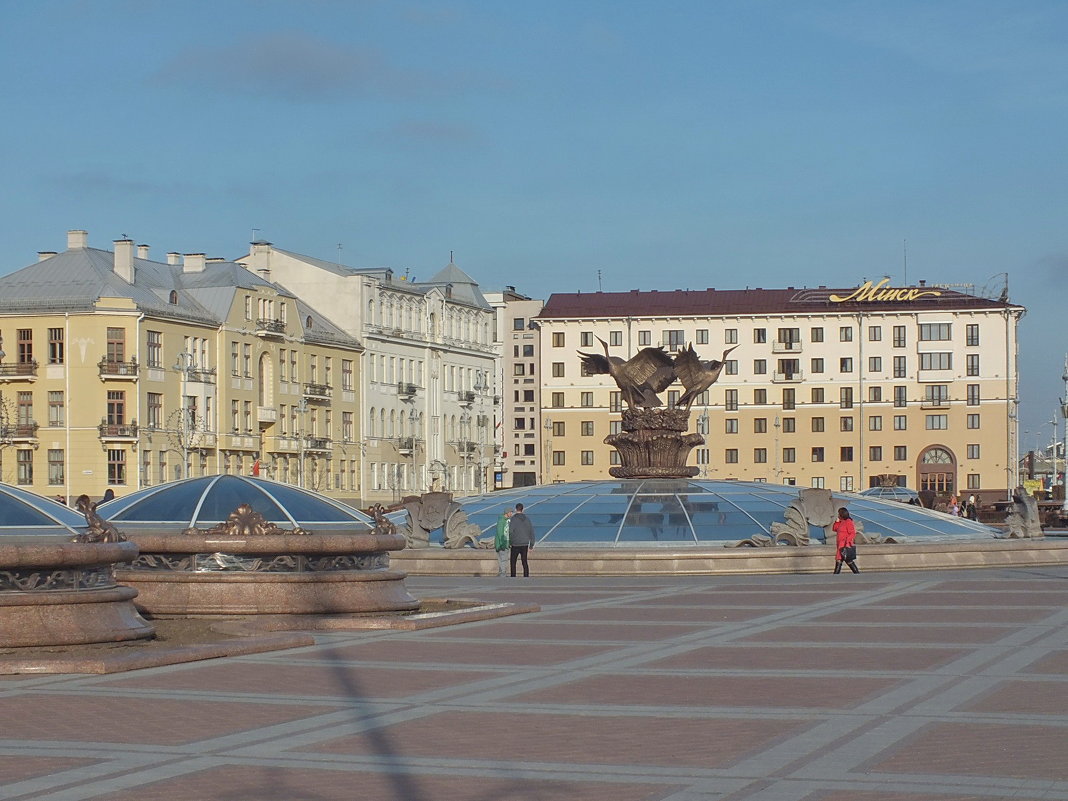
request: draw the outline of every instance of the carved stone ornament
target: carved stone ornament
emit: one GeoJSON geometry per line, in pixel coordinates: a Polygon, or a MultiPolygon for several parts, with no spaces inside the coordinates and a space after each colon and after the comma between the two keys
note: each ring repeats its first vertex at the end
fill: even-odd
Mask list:
{"type": "Polygon", "coordinates": [[[699,467],[685,465],[691,449],[706,442],[702,435],[685,433],[689,423],[689,409],[629,408],[622,412],[622,432],[608,435],[603,441],[617,450],[621,464],[610,468],[608,473],[617,478],[644,478],[691,477],[698,475],[699,467]]]}
{"type": "Polygon", "coordinates": [[[92,503],[88,495],[83,494],[78,497],[75,503],[75,508],[83,514],[86,520],[88,527],[87,531],[72,538],[73,542],[89,543],[108,542],[106,543],[125,542],[126,538],[114,525],[100,516],[96,511],[96,504],[92,503]]]}
{"type": "Polygon", "coordinates": [[[1009,511],[1006,519],[1007,529],[1006,538],[1039,538],[1044,536],[1041,526],[1040,514],[1037,500],[1022,487],[1017,487],[1012,496],[1013,504],[1009,511]]]}
{"type": "Polygon", "coordinates": [[[242,503],[222,523],[201,532],[196,529],[187,529],[182,533],[193,534],[202,534],[214,536],[242,537],[272,535],[308,535],[309,532],[299,527],[290,530],[281,528],[267,520],[247,503],[242,503]]]}

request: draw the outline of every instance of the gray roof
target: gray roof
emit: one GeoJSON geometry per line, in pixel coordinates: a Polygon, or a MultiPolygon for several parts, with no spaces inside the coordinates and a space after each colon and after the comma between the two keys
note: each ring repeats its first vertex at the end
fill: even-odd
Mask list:
{"type": "Polygon", "coordinates": [[[451,299],[484,309],[492,308],[480,291],[478,283],[451,261],[428,281],[420,284],[424,286],[435,286],[440,287],[451,286],[451,299]]]}

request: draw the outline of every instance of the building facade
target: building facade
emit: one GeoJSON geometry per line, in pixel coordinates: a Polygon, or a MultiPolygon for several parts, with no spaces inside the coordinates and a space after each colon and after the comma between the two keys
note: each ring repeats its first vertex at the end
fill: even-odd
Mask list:
{"type": "Polygon", "coordinates": [[[280,249],[267,241],[252,242],[250,253],[238,261],[265,280],[277,283],[322,311],[364,346],[361,394],[363,429],[360,451],[364,502],[392,503],[407,495],[438,489],[464,495],[491,491],[495,476],[495,424],[499,414],[500,391],[496,385],[497,355],[493,338],[494,311],[475,282],[452,262],[426,282],[397,278],[389,268],[353,268],[280,249]]]}
{"type": "Polygon", "coordinates": [[[358,392],[363,348],[360,343],[302,300],[234,263],[197,254],[168,254],[166,263],[150,260],[148,247],[124,238],[115,242],[113,252],[89,247],[86,231],[70,231],[65,252],[42,252],[37,263],[0,278],[0,481],[68,500],[82,493],[99,498],[108,488],[119,494],[182,477],[224,473],[261,474],[346,499],[360,499],[359,446],[361,439],[358,392]]]}
{"type": "MultiPolygon", "coordinates": [[[[892,482],[945,495],[968,490],[1001,497],[1017,483],[1017,325],[1025,309],[1008,302],[935,286],[893,288],[885,281],[847,289],[795,289],[553,294],[540,312],[542,397],[540,429],[547,463],[545,481],[605,478],[616,454],[602,440],[619,429],[620,395],[608,375],[583,375],[577,351],[604,352],[626,359],[650,345],[674,353],[691,342],[703,360],[724,359],[722,377],[692,407],[692,428],[707,440],[690,454],[702,477],[785,483],[847,491],[892,482]]],[[[675,384],[663,396],[672,405],[683,389],[675,384]]]]}

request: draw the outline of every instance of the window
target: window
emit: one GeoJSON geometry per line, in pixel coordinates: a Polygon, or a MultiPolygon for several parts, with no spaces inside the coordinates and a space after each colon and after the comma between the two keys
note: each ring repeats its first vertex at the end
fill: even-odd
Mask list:
{"type": "Polygon", "coordinates": [[[967,400],[966,402],[968,406],[976,406],[980,405],[980,388],[978,384],[967,384],[967,400]]]}
{"type": "Polygon", "coordinates": [[[724,340],[725,344],[738,344],[738,329],[730,328],[725,330],[724,340]]]}
{"type": "Polygon", "coordinates": [[[882,388],[878,386],[871,386],[869,389],[869,393],[868,401],[874,403],[878,403],[882,401],[882,388]]]}
{"type": "Polygon", "coordinates": [[[525,318],[519,317],[513,318],[513,331],[521,331],[525,330],[526,326],[526,322],[525,318]]]}
{"type": "Polygon", "coordinates": [[[120,390],[109,390],[107,393],[107,410],[106,421],[107,425],[111,425],[120,426],[125,424],[125,392],[120,390]]]}
{"type": "Polygon", "coordinates": [[[555,466],[561,466],[565,465],[565,451],[555,451],[555,449],[552,453],[552,464],[555,466]]]}
{"type": "Polygon", "coordinates": [[[926,415],[926,422],[925,426],[927,430],[944,430],[948,429],[948,415],[940,414],[942,415],[926,415]]]}
{"type": "Polygon", "coordinates": [[[107,483],[110,485],[122,485],[126,484],[126,454],[125,450],[119,449],[108,449],[107,477],[107,483]]]}
{"type": "Polygon", "coordinates": [[[341,364],[341,387],[343,391],[352,391],[354,388],[354,360],[342,359],[341,364]]]}
{"type": "Polygon", "coordinates": [[[594,452],[591,450],[582,450],[581,453],[581,465],[594,465],[594,452]]]}
{"type": "Polygon", "coordinates": [[[684,330],[672,329],[674,330],[664,330],[662,333],[662,346],[668,350],[674,352],[682,349],[686,343],[684,330]]]}
{"type": "Polygon", "coordinates": [[[585,407],[591,407],[594,405],[593,400],[593,392],[582,392],[580,396],[580,406],[585,407]]]}
{"type": "Polygon", "coordinates": [[[564,377],[565,373],[564,368],[564,362],[553,362],[551,366],[551,373],[553,377],[558,378],[564,377]]]}
{"type": "Polygon", "coordinates": [[[551,337],[551,341],[552,347],[565,347],[565,332],[553,332],[551,337]]]}
{"type": "Polygon", "coordinates": [[[108,362],[116,363],[125,361],[125,329],[112,327],[106,328],[106,357],[108,362]]]}
{"type": "Polygon", "coordinates": [[[876,462],[882,461],[883,457],[882,448],[881,446],[869,446],[869,461],[876,462]]]}
{"type": "MultiPolygon", "coordinates": [[[[534,390],[523,390],[523,402],[528,403],[532,403],[535,399],[534,394],[534,390]]],[[[518,391],[516,392],[517,396],[516,400],[518,401],[518,391]]]]}
{"type": "Polygon", "coordinates": [[[948,370],[952,369],[952,353],[948,352],[926,352],[920,354],[920,371],[935,370],[948,370]]]}
{"type": "Polygon", "coordinates": [[[62,449],[49,449],[47,453],[48,463],[48,485],[55,486],[65,484],[65,475],[64,452],[62,449]]]}
{"type": "Polygon", "coordinates": [[[48,400],[48,425],[51,427],[61,427],[65,425],[65,411],[64,392],[60,391],[49,391],[47,396],[48,400]]]}
{"type": "Polygon", "coordinates": [[[948,385],[931,384],[925,386],[924,404],[929,407],[936,406],[944,406],[949,404],[949,389],[948,385]]]}
{"type": "Polygon", "coordinates": [[[874,356],[868,358],[868,372],[882,372],[882,358],[878,356],[874,356]]]}
{"type": "Polygon", "coordinates": [[[851,373],[853,370],[853,362],[852,358],[848,357],[841,357],[840,360],[840,372],[845,373],[851,373]]]}
{"type": "Polygon", "coordinates": [[[824,358],[812,358],[810,364],[811,368],[811,372],[815,374],[819,374],[824,372],[824,358]]]}
{"type": "Polygon", "coordinates": [[[344,411],[342,414],[342,439],[346,442],[354,442],[354,417],[352,412],[344,411]]]}
{"type": "Polygon", "coordinates": [[[610,331],[609,336],[609,342],[610,346],[623,346],[622,335],[622,331],[615,330],[617,331],[610,331]]]}
{"type": "Polygon", "coordinates": [[[609,412],[620,412],[622,408],[621,393],[619,390],[610,392],[609,401],[609,412]]]}
{"type": "Polygon", "coordinates": [[[784,448],[782,452],[783,463],[792,463],[796,462],[796,449],[791,447],[792,448],[784,448]]]}
{"type": "Polygon", "coordinates": [[[800,344],[800,328],[779,328],[777,332],[777,339],[782,345],[792,346],[800,344]]]}
{"type": "Polygon", "coordinates": [[[157,429],[162,427],[163,411],[163,397],[162,393],[147,392],[147,424],[150,429],[157,429]]]}
{"type": "Polygon", "coordinates": [[[517,376],[521,376],[525,375],[525,365],[522,363],[516,363],[513,367],[513,375],[517,376]]]}
{"type": "Polygon", "coordinates": [[[968,444],[966,448],[967,458],[970,459],[980,459],[980,444],[968,444]]]}
{"type": "Polygon", "coordinates": [[[638,330],[638,343],[639,347],[644,347],[651,346],[652,342],[651,337],[651,331],[647,330],[638,330]]]}
{"type": "Polygon", "coordinates": [[[725,391],[725,398],[724,403],[726,411],[738,411],[738,390],[734,389],[729,389],[725,391]]]}
{"type": "Polygon", "coordinates": [[[564,392],[552,392],[551,395],[551,404],[550,404],[552,408],[564,408],[564,392]]]}
{"type": "Polygon", "coordinates": [[[821,387],[816,387],[811,389],[811,402],[815,404],[821,404],[825,402],[825,390],[821,387]]]}
{"type": "Polygon", "coordinates": [[[593,347],[593,332],[580,332],[580,347],[593,347]]]}
{"type": "Polygon", "coordinates": [[[853,399],[853,387],[840,387],[840,408],[848,409],[853,407],[854,402],[853,399]]]}
{"type": "Polygon", "coordinates": [[[782,421],[782,429],[784,433],[794,433],[796,430],[796,418],[792,417],[784,417],[782,421]]]}
{"type": "Polygon", "coordinates": [[[765,328],[758,328],[754,329],[754,336],[753,341],[757,344],[762,344],[767,342],[767,332],[765,328]]]}
{"type": "Polygon", "coordinates": [[[895,415],[893,419],[893,426],[894,430],[907,430],[907,416],[903,415],[895,415]]]}
{"type": "Polygon", "coordinates": [[[845,462],[849,462],[853,461],[853,446],[842,446],[840,449],[840,461],[845,462]]]}
{"type": "Polygon", "coordinates": [[[850,416],[844,416],[840,418],[840,430],[844,432],[850,432],[854,430],[854,418],[850,416]]]}
{"type": "Polygon", "coordinates": [[[725,366],[724,368],[727,375],[738,375],[738,361],[736,360],[730,359],[725,362],[725,366]]]}
{"type": "Polygon", "coordinates": [[[841,491],[853,491],[854,485],[852,476],[841,476],[840,479],[840,487],[841,491]]]}
{"type": "Polygon", "coordinates": [[[33,402],[33,393],[29,391],[20,391],[16,393],[16,421],[21,426],[29,426],[34,423],[33,402]]]}
{"type": "Polygon", "coordinates": [[[695,451],[695,462],[699,465],[705,465],[710,464],[710,454],[708,448],[697,448],[695,451]]]}
{"type": "Polygon", "coordinates": [[[824,341],[824,329],[821,327],[814,327],[810,329],[810,340],[815,343],[824,341]]]}
{"type": "Polygon", "coordinates": [[[881,326],[869,326],[868,331],[868,341],[873,342],[881,341],[882,338],[881,333],[881,326]]]}
{"type": "Polygon", "coordinates": [[[697,329],[695,339],[697,344],[709,344],[709,334],[708,329],[697,329]]]}
{"type": "Polygon", "coordinates": [[[817,433],[825,431],[825,419],[822,417],[813,417],[811,421],[811,430],[817,433]]]}
{"type": "Polygon", "coordinates": [[[841,326],[840,329],[840,342],[853,342],[853,331],[852,327],[848,326],[841,326]]]}
{"type": "Polygon", "coordinates": [[[925,323],[919,325],[919,341],[947,341],[951,339],[951,325],[948,323],[925,323]]]}
{"type": "Polygon", "coordinates": [[[33,450],[21,449],[16,451],[17,481],[17,485],[33,485],[33,450]]]}
{"type": "Polygon", "coordinates": [[[581,421],[580,426],[580,434],[583,436],[594,436],[594,421],[581,421]]]}
{"type": "Polygon", "coordinates": [[[767,448],[754,448],[754,463],[762,464],[767,462],[767,448]]]}
{"type": "Polygon", "coordinates": [[[724,461],[729,464],[734,464],[738,463],[738,449],[726,449],[724,461]]]}
{"type": "Polygon", "coordinates": [[[753,373],[756,375],[763,375],[767,373],[767,361],[764,359],[755,359],[753,365],[753,373]]]}
{"type": "Polygon", "coordinates": [[[763,388],[754,390],[754,404],[759,405],[767,405],[767,390],[763,388]]]}
{"type": "Polygon", "coordinates": [[[667,396],[667,409],[673,409],[677,407],[679,400],[681,394],[679,390],[669,390],[667,396]]]}
{"type": "Polygon", "coordinates": [[[33,354],[32,329],[17,329],[16,334],[16,345],[17,349],[16,356],[18,364],[30,364],[34,363],[33,354]]]}
{"type": "Polygon", "coordinates": [[[893,326],[893,347],[898,348],[902,348],[906,346],[906,326],[900,325],[893,326]]]}
{"type": "Polygon", "coordinates": [[[907,454],[907,446],[897,445],[899,446],[894,446],[894,461],[906,461],[908,457],[907,454]]]}
{"type": "Polygon", "coordinates": [[[907,362],[905,356],[893,356],[893,378],[903,378],[907,377],[906,371],[907,369],[907,362]]]}
{"type": "Polygon", "coordinates": [[[788,380],[792,380],[794,377],[798,377],[800,373],[800,359],[780,359],[778,362],[778,372],[788,380]]]}
{"type": "Polygon", "coordinates": [[[980,482],[980,474],[967,474],[967,489],[979,489],[981,485],[980,482]]]}
{"type": "Polygon", "coordinates": [[[782,408],[785,410],[794,410],[796,407],[796,391],[792,388],[785,388],[783,391],[783,395],[782,408]]]}
{"type": "Polygon", "coordinates": [[[979,335],[979,324],[967,324],[966,329],[966,346],[973,347],[979,346],[980,342],[979,335]]]}
{"type": "Polygon", "coordinates": [[[739,430],[739,422],[737,418],[725,418],[725,434],[737,434],[739,430]]]}
{"type": "Polygon", "coordinates": [[[554,421],[552,424],[552,428],[553,436],[565,436],[566,428],[565,422],[561,421],[554,421]]]}
{"type": "Polygon", "coordinates": [[[968,414],[966,421],[966,427],[969,429],[980,429],[980,415],[976,413],[973,414],[968,414]]]}
{"type": "Polygon", "coordinates": [[[767,433],[767,418],[754,418],[754,433],[767,433]]]}
{"type": "Polygon", "coordinates": [[[51,364],[63,364],[65,359],[64,346],[64,329],[60,327],[48,329],[49,342],[48,347],[48,362],[51,364]]]}
{"type": "Polygon", "coordinates": [[[878,415],[873,416],[869,417],[869,431],[882,431],[882,417],[878,415]]]}
{"type": "Polygon", "coordinates": [[[907,406],[907,386],[894,386],[894,406],[896,407],[903,408],[907,406]]]}
{"type": "Polygon", "coordinates": [[[813,447],[811,450],[811,462],[823,462],[825,458],[825,453],[823,447],[813,447]]]}
{"type": "Polygon", "coordinates": [[[814,488],[821,489],[825,488],[825,481],[824,477],[812,477],[811,482],[811,487],[814,488]]]}
{"type": "Polygon", "coordinates": [[[979,363],[979,354],[967,354],[966,359],[966,376],[980,376],[979,363]]]}

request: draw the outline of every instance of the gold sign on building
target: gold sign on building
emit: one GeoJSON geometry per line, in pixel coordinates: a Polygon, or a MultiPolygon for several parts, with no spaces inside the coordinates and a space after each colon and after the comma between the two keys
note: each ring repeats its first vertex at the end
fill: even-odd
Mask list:
{"type": "Polygon", "coordinates": [[[850,294],[844,296],[832,294],[828,297],[832,302],[839,303],[850,301],[866,302],[911,301],[924,296],[940,296],[943,292],[936,290],[921,289],[914,287],[898,288],[888,287],[890,278],[884,278],[875,284],[868,280],[850,294]]]}

